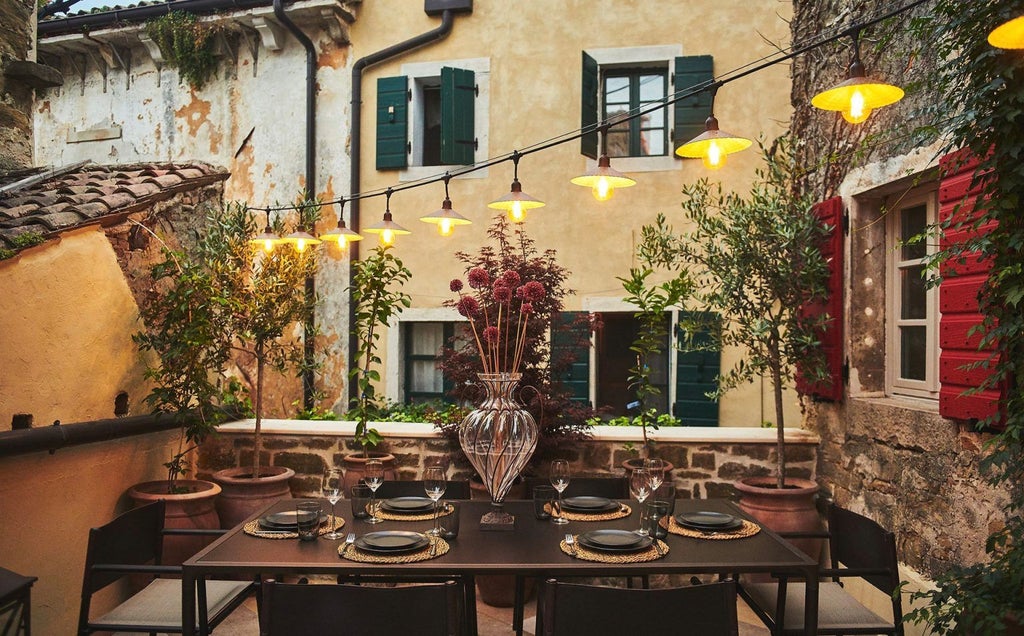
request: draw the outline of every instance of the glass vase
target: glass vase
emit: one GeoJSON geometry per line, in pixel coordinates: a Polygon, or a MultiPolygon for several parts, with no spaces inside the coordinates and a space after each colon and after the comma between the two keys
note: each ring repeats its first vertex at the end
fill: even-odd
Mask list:
{"type": "Polygon", "coordinates": [[[534,453],[538,439],[538,427],[532,415],[512,396],[522,376],[517,373],[477,374],[486,394],[480,406],[465,417],[460,427],[459,439],[461,447],[481,478],[491,498],[492,510],[481,519],[483,529],[513,529],[514,518],[502,510],[505,496],[534,453]]]}

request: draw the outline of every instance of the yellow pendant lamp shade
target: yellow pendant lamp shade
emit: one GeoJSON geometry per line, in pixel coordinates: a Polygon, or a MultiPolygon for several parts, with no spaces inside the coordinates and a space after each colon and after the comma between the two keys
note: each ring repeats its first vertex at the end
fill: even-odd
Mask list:
{"type": "Polygon", "coordinates": [[[339,220],[337,228],[330,230],[321,235],[320,239],[325,242],[332,242],[337,244],[340,249],[344,250],[349,243],[363,240],[362,236],[346,227],[344,220],[339,218],[339,220]]]}
{"type": "Polygon", "coordinates": [[[300,252],[303,252],[307,246],[319,244],[321,241],[317,238],[306,232],[301,230],[292,233],[281,239],[283,243],[293,245],[296,250],[300,252]]]}
{"type": "Polygon", "coordinates": [[[282,244],[282,240],[280,236],[271,231],[271,227],[267,226],[264,232],[250,239],[248,243],[258,246],[268,253],[272,252],[276,245],[282,244]]]}
{"type": "Polygon", "coordinates": [[[988,36],[988,43],[994,47],[1005,49],[1024,49],[1024,15],[1010,20],[997,27],[990,32],[988,36]]]}
{"type": "Polygon", "coordinates": [[[433,223],[437,225],[438,231],[441,236],[449,236],[453,233],[455,226],[472,224],[472,222],[453,210],[451,200],[446,196],[442,204],[442,208],[419,219],[427,223],[433,223]]]}
{"type": "Polygon", "coordinates": [[[365,232],[369,234],[375,234],[379,235],[379,240],[382,245],[393,245],[395,238],[400,235],[406,235],[411,234],[411,232],[393,221],[391,212],[386,210],[382,222],[366,229],[365,232]]]}
{"type": "Polygon", "coordinates": [[[864,67],[856,57],[849,69],[848,79],[837,85],[814,96],[811,101],[812,105],[820,109],[841,112],[844,119],[851,124],[859,124],[866,120],[873,110],[898,102],[905,94],[901,88],[865,77],[864,67]]]}
{"type": "Polygon", "coordinates": [[[708,169],[717,169],[724,165],[727,155],[745,150],[753,144],[751,140],[720,130],[717,119],[712,115],[705,122],[705,132],[677,148],[676,154],[685,158],[700,158],[708,169]]]}
{"type": "Polygon", "coordinates": [[[571,183],[581,186],[591,188],[593,196],[599,201],[606,201],[612,197],[616,188],[630,187],[636,184],[635,180],[616,170],[610,166],[610,160],[607,154],[601,154],[596,167],[588,171],[583,175],[572,178],[571,183]]]}
{"type": "Polygon", "coordinates": [[[488,204],[489,208],[507,211],[510,220],[516,223],[524,222],[527,210],[543,207],[545,203],[523,192],[519,181],[516,178],[511,185],[510,192],[501,198],[488,204]]]}

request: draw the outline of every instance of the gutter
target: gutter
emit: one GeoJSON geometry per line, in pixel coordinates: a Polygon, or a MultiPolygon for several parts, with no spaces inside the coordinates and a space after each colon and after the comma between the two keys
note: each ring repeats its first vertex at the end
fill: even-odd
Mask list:
{"type": "Polygon", "coordinates": [[[37,27],[37,33],[39,37],[92,30],[125,22],[143,22],[151,18],[163,16],[173,11],[183,11],[200,14],[229,10],[242,10],[260,7],[265,7],[269,4],[268,0],[176,0],[161,4],[140,6],[55,19],[39,20],[37,27]]]}
{"type": "MultiPolygon", "coordinates": [[[[445,7],[441,13],[442,19],[441,24],[434,29],[385,48],[361,58],[353,64],[351,84],[352,98],[351,137],[350,141],[351,153],[350,192],[356,193],[360,192],[361,170],[361,116],[363,71],[367,68],[444,38],[452,32],[456,10],[445,7]]],[[[355,324],[355,305],[349,302],[349,369],[354,369],[357,365],[358,340],[351,326],[355,324]]],[[[355,232],[360,231],[360,198],[352,198],[350,205],[350,229],[355,232]]],[[[352,264],[359,259],[359,242],[354,242],[349,245],[350,279],[349,286],[354,285],[352,264]]],[[[355,382],[348,382],[348,392],[350,400],[358,397],[357,388],[355,382]]],[[[431,13],[431,1],[427,0],[426,12],[431,13]]]]}
{"type": "Polygon", "coordinates": [[[155,433],[180,428],[183,423],[172,414],[152,414],[139,416],[100,420],[62,425],[57,420],[53,425],[20,430],[0,431],[0,458],[45,451],[53,454],[59,449],[86,444],[113,440],[137,435],[155,433]]]}

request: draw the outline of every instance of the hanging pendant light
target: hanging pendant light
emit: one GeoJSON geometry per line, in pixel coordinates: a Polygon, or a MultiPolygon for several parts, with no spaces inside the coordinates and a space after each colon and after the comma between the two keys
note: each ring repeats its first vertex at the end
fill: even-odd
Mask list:
{"type": "Polygon", "coordinates": [[[321,240],[310,234],[302,230],[298,230],[289,234],[281,239],[283,243],[291,245],[299,252],[305,251],[306,247],[319,244],[321,240]]]}
{"type": "Polygon", "coordinates": [[[331,242],[336,243],[341,250],[346,250],[348,243],[363,240],[363,237],[357,233],[347,228],[344,219],[344,210],[345,200],[343,197],[339,202],[338,224],[336,228],[328,231],[321,235],[320,239],[325,242],[331,242]]]}
{"type": "Polygon", "coordinates": [[[622,188],[636,185],[636,181],[611,167],[609,155],[607,155],[606,142],[607,124],[600,126],[598,131],[601,138],[602,153],[599,158],[596,167],[589,170],[584,174],[571,179],[572,184],[591,188],[594,198],[599,201],[607,201],[613,196],[615,188],[622,188]]]}
{"type": "Polygon", "coordinates": [[[705,122],[705,132],[685,143],[675,150],[675,154],[685,158],[698,158],[702,159],[704,166],[709,169],[719,169],[724,165],[727,155],[745,150],[752,145],[752,140],[720,130],[718,121],[714,114],[714,101],[721,82],[715,82],[710,88],[712,113],[705,122]]]}
{"type": "Polygon", "coordinates": [[[268,209],[267,214],[267,223],[263,232],[256,236],[250,238],[248,242],[261,248],[267,253],[272,252],[275,246],[283,244],[284,240],[272,230],[270,223],[270,213],[268,209]]]}
{"type": "Polygon", "coordinates": [[[393,245],[395,238],[400,235],[407,235],[412,233],[409,230],[394,222],[390,210],[390,198],[393,190],[389,187],[386,191],[386,210],[381,222],[366,229],[366,233],[379,235],[379,240],[382,245],[393,245]]]}
{"type": "Polygon", "coordinates": [[[1024,49],[1024,15],[1010,20],[997,27],[990,32],[987,39],[990,45],[997,48],[1008,49],[1024,49]]]}
{"type": "Polygon", "coordinates": [[[854,41],[854,56],[848,70],[848,79],[833,87],[817,94],[811,100],[812,105],[820,109],[841,112],[844,119],[851,124],[859,124],[866,120],[874,109],[893,104],[903,98],[904,92],[901,88],[866,77],[865,70],[860,58],[859,47],[859,29],[851,33],[854,41]]]}
{"type": "Polygon", "coordinates": [[[450,174],[446,172],[444,177],[445,191],[445,197],[442,203],[441,209],[420,218],[421,221],[428,223],[433,223],[437,225],[438,231],[441,236],[450,236],[453,232],[455,226],[471,224],[471,221],[467,219],[452,209],[452,203],[449,197],[448,185],[450,180],[450,174]]]}
{"type": "Polygon", "coordinates": [[[521,156],[517,151],[513,151],[512,158],[514,165],[514,177],[509,193],[499,199],[488,204],[489,208],[507,211],[510,220],[516,223],[524,222],[527,210],[543,207],[545,203],[523,192],[517,176],[518,162],[521,156]]]}

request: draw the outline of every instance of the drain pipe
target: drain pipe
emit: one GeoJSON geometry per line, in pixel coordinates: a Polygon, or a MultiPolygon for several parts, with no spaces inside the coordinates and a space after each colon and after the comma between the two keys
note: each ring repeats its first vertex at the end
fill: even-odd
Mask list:
{"type": "MultiPolygon", "coordinates": [[[[300,43],[306,51],[306,123],[305,146],[305,188],[309,199],[316,198],[316,68],[317,59],[316,50],[312,42],[284,12],[282,0],[273,0],[274,15],[300,43]]],[[[309,316],[303,327],[303,356],[304,368],[302,374],[303,407],[307,410],[313,409],[314,403],[314,375],[315,343],[310,334],[315,333],[315,312],[314,303],[316,292],[314,277],[308,277],[305,281],[305,297],[307,306],[311,307],[309,316]]],[[[316,228],[299,228],[312,233],[316,228]]]]}
{"type": "MultiPolygon", "coordinates": [[[[452,30],[456,11],[450,8],[444,8],[441,14],[443,20],[437,28],[370,54],[356,61],[353,66],[351,83],[352,89],[351,140],[351,164],[350,193],[360,192],[362,76],[365,69],[425,45],[445,38],[452,30]]],[[[357,233],[360,229],[360,199],[356,198],[350,202],[350,228],[357,233]]],[[[356,358],[358,344],[354,329],[349,328],[349,369],[355,368],[358,362],[356,358]]],[[[349,244],[350,276],[350,288],[353,283],[353,272],[352,263],[359,259],[359,242],[354,242],[349,244]]],[[[347,386],[350,400],[358,397],[355,383],[350,381],[347,386]]],[[[355,306],[349,302],[349,326],[355,323],[355,306]]],[[[467,3],[469,12],[473,11],[471,1],[467,3]]],[[[426,10],[430,13],[430,4],[428,0],[426,10]]]]}

